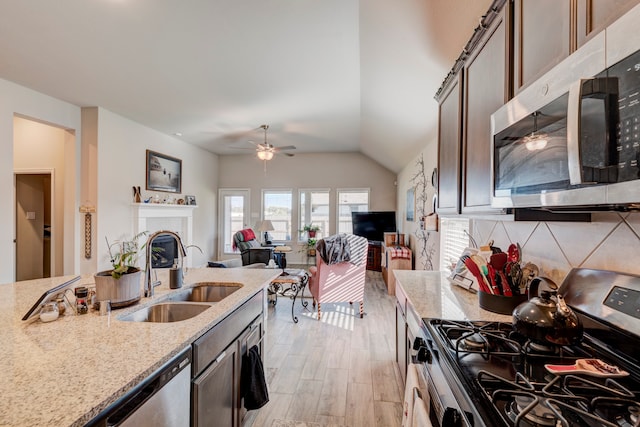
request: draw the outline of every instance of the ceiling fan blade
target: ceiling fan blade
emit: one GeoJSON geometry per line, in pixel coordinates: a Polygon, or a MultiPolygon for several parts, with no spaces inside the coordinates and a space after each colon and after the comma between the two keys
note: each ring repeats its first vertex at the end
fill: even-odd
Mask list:
{"type": "Polygon", "coordinates": [[[293,157],[294,155],[293,153],[283,152],[276,152],[276,154],[280,155],[284,155],[289,157],[293,157]]]}
{"type": "Polygon", "coordinates": [[[273,147],[274,149],[279,151],[290,150],[295,150],[296,148],[296,146],[291,145],[289,146],[273,147]]]}

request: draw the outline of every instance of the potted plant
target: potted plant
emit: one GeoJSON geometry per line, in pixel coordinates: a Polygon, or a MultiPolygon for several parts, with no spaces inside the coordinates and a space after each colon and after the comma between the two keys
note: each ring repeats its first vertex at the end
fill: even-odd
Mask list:
{"type": "Polygon", "coordinates": [[[301,231],[306,232],[307,232],[309,238],[314,238],[316,237],[316,233],[320,230],[320,227],[316,225],[310,224],[306,225],[305,225],[301,231]]]}
{"type": "Polygon", "coordinates": [[[309,238],[307,241],[307,252],[308,256],[316,256],[316,247],[317,239],[313,238],[309,238]]]}
{"type": "Polygon", "coordinates": [[[100,272],[94,275],[96,287],[96,301],[102,301],[109,300],[113,308],[124,307],[132,304],[140,300],[141,296],[141,279],[142,271],[136,265],[139,257],[139,253],[143,250],[146,244],[139,246],[138,240],[148,233],[142,232],[128,240],[117,241],[112,243],[105,237],[109,253],[112,269],[100,272]]]}

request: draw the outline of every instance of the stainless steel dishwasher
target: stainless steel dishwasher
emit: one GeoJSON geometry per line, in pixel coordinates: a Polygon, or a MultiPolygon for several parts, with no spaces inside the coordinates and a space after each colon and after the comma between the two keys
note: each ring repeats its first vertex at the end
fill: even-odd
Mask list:
{"type": "Polygon", "coordinates": [[[113,404],[99,416],[87,425],[91,426],[152,427],[188,427],[190,423],[190,408],[191,366],[192,354],[191,347],[187,347],[132,390],[113,404]]]}

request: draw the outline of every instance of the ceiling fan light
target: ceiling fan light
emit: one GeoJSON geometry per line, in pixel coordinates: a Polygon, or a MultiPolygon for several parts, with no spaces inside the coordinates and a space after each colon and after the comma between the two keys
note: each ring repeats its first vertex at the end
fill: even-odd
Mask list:
{"type": "Polygon", "coordinates": [[[257,155],[260,160],[270,160],[272,159],[274,154],[272,151],[268,150],[259,150],[258,152],[257,150],[257,155]]]}
{"type": "Polygon", "coordinates": [[[533,134],[524,138],[525,147],[529,151],[536,151],[544,149],[548,143],[548,138],[546,134],[533,134]]]}

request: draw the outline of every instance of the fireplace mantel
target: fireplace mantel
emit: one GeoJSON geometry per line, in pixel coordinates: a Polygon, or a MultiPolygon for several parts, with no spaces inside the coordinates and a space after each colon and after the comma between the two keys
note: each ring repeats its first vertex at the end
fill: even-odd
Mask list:
{"type": "MultiPolygon", "coordinates": [[[[192,236],[193,234],[193,212],[197,205],[184,205],[168,204],[146,203],[133,203],[134,222],[134,235],[144,232],[152,233],[162,230],[166,230],[176,232],[182,240],[185,247],[193,244],[192,236]]],[[[188,255],[185,260],[184,267],[191,267],[192,265],[190,253],[192,249],[187,249],[188,255]]]]}

